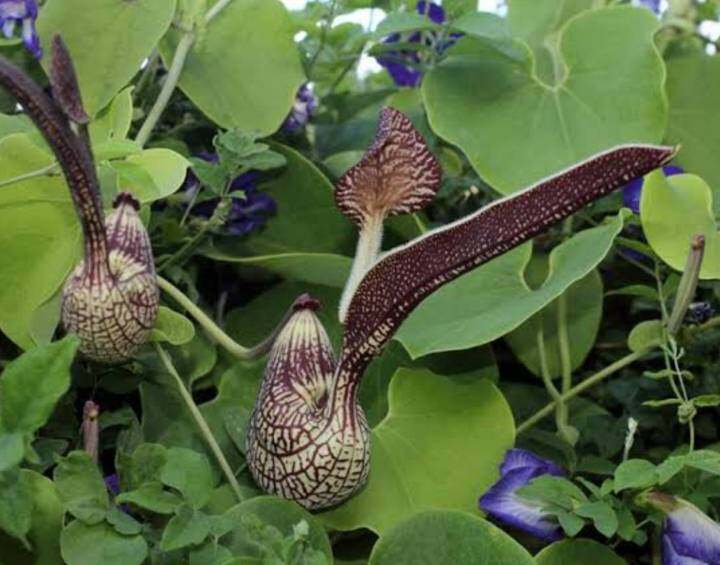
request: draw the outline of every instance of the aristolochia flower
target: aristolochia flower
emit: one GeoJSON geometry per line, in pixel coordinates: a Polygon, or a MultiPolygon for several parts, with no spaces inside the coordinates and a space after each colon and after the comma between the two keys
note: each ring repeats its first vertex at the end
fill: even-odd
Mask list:
{"type": "Polygon", "coordinates": [[[25,46],[35,58],[40,59],[43,53],[40,45],[40,41],[35,28],[35,24],[38,14],[37,0],[0,0],[0,23],[3,33],[6,38],[11,38],[14,34],[16,25],[20,25],[23,28],[21,33],[23,42],[25,46]]]}
{"type": "MultiPolygon", "coordinates": [[[[642,188],[644,183],[644,177],[639,177],[630,182],[622,189],[623,201],[624,206],[628,207],[636,214],[640,214],[640,205],[642,192],[642,188]]],[[[667,165],[662,167],[663,172],[666,177],[684,173],[684,170],[680,167],[672,165],[667,165]]]]}
{"type": "Polygon", "coordinates": [[[650,504],[666,513],[666,518],[663,526],[662,543],[663,565],[717,565],[720,561],[720,525],[712,520],[695,506],[687,501],[673,496],[658,492],[651,492],[646,495],[647,500],[650,504]]]}
{"type": "Polygon", "coordinates": [[[311,88],[308,84],[304,84],[298,91],[291,111],[282,126],[282,130],[288,133],[296,133],[304,128],[309,121],[317,107],[317,100],[311,88]]]}
{"type": "MultiPolygon", "coordinates": [[[[388,51],[376,57],[378,63],[386,69],[397,86],[414,87],[418,85],[422,76],[422,71],[418,68],[421,61],[417,50],[406,50],[388,51]]],[[[401,43],[425,43],[440,53],[453,44],[460,34],[451,34],[449,39],[438,43],[438,35],[433,32],[424,33],[417,31],[404,38],[400,33],[391,34],[382,42],[386,44],[401,43]]],[[[421,0],[417,2],[416,9],[419,14],[424,15],[433,23],[440,24],[445,21],[445,14],[442,7],[431,2],[421,0]]]]}
{"type": "Polygon", "coordinates": [[[517,494],[518,489],[528,485],[533,479],[543,475],[564,476],[564,472],[552,462],[541,458],[528,451],[520,449],[511,449],[506,453],[505,458],[500,467],[500,479],[479,499],[479,506],[490,516],[503,523],[527,532],[543,540],[553,541],[561,538],[560,526],[551,516],[535,503],[524,499],[517,494]]]}

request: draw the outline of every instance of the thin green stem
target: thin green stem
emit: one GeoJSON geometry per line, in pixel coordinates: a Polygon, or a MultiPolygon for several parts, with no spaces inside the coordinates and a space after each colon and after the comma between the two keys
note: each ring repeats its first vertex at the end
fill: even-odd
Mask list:
{"type": "Polygon", "coordinates": [[[60,165],[56,162],[52,163],[39,169],[1,181],[0,182],[0,188],[20,182],[31,179],[44,176],[52,176],[52,174],[60,165]]]}
{"type": "Polygon", "coordinates": [[[284,326],[291,313],[291,309],[287,312],[276,328],[267,338],[257,345],[251,348],[247,348],[240,345],[228,335],[201,309],[181,291],[164,278],[157,276],[158,287],[172,297],[191,316],[200,324],[213,340],[235,357],[244,360],[249,360],[257,358],[268,352],[278,333],[284,326]]]}
{"type": "Polygon", "coordinates": [[[205,22],[208,23],[221,13],[220,12],[228,6],[233,0],[220,0],[205,14],[205,22]]]}
{"type": "MultiPolygon", "coordinates": [[[[558,298],[557,316],[558,332],[558,341],[560,357],[562,381],[561,390],[563,394],[567,393],[572,387],[572,370],[570,349],[567,322],[567,291],[558,298]]],[[[575,443],[567,433],[567,429],[569,417],[569,407],[561,403],[563,407],[562,412],[563,419],[562,421],[564,433],[567,439],[571,445],[575,443]]]]}
{"type": "Polygon", "coordinates": [[[566,406],[561,399],[561,394],[553,382],[549,372],[545,347],[544,333],[541,322],[536,333],[536,346],[538,350],[541,377],[545,386],[547,392],[556,404],[555,417],[557,431],[564,439],[568,440],[565,434],[566,424],[566,406]]]}
{"type": "Polygon", "coordinates": [[[649,352],[652,348],[647,348],[629,354],[609,365],[591,376],[561,395],[557,402],[554,400],[522,423],[517,428],[517,435],[524,433],[553,412],[558,402],[566,403],[588,389],[601,382],[608,377],[639,359],[649,352]]]}
{"type": "Polygon", "coordinates": [[[179,42],[162,88],[157,98],[139,131],[136,138],[136,142],[141,146],[145,145],[166,107],[177,85],[184,66],[185,62],[195,40],[195,36],[193,32],[185,32],[179,42]]]}
{"type": "Polygon", "coordinates": [[[218,444],[210,428],[174,366],[170,357],[160,344],[156,343],[156,350],[167,371],[173,378],[177,386],[178,391],[195,421],[198,428],[211,450],[235,494],[241,503],[244,499],[240,486],[228,462],[218,444]]]}

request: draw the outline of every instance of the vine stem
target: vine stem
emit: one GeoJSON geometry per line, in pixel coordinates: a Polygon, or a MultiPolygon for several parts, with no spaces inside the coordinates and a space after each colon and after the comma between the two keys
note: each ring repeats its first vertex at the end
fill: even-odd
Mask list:
{"type": "Polygon", "coordinates": [[[159,287],[168,294],[186,310],[205,330],[216,342],[234,356],[242,360],[252,360],[268,352],[278,333],[282,329],[292,313],[291,307],[271,334],[264,340],[252,348],[246,348],[239,344],[226,333],[201,309],[188,297],[181,291],[164,278],[158,276],[157,279],[159,287]]]}
{"type": "Polygon", "coordinates": [[[0,182],[0,188],[6,186],[34,178],[44,176],[50,176],[60,165],[56,162],[52,163],[39,169],[1,181],[0,182]]]}
{"type": "Polygon", "coordinates": [[[157,98],[140,129],[136,137],[136,141],[141,147],[145,145],[166,107],[176,87],[183,69],[185,62],[195,40],[195,36],[193,32],[188,31],[183,34],[177,47],[170,67],[162,88],[157,98]]]}
{"type": "Polygon", "coordinates": [[[629,354],[604,368],[561,395],[558,400],[554,400],[523,422],[517,428],[517,435],[525,432],[552,413],[559,402],[566,403],[586,390],[597,384],[618,371],[636,361],[652,350],[652,348],[647,348],[629,354]]]}
{"type": "Polygon", "coordinates": [[[211,450],[239,501],[242,502],[244,498],[239,484],[229,464],[215,438],[211,430],[187,388],[175,368],[169,355],[162,347],[159,343],[155,343],[156,350],[167,371],[171,374],[177,386],[179,392],[182,398],[194,419],[197,426],[211,450]]]}
{"type": "MultiPolygon", "coordinates": [[[[166,107],[179,81],[186,60],[195,41],[195,32],[187,29],[183,34],[178,44],[161,91],[147,116],[136,137],[136,141],[141,147],[145,145],[166,107]]],[[[204,19],[207,24],[218,15],[233,0],[220,0],[205,14],[204,19]]]]}

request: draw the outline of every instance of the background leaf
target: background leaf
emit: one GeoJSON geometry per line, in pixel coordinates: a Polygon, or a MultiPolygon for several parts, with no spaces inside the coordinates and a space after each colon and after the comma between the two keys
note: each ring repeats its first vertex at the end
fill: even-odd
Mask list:
{"type": "Polygon", "coordinates": [[[400,369],[392,379],[389,394],[389,411],[387,417],[373,429],[371,441],[371,469],[368,484],[360,493],[338,508],[319,515],[328,526],[342,530],[366,527],[382,535],[394,525],[419,511],[431,508],[459,509],[477,513],[476,500],[497,478],[499,464],[508,448],[512,446],[514,431],[513,419],[505,400],[493,384],[486,380],[463,380],[438,376],[426,370],[400,369]]]}
{"type": "Polygon", "coordinates": [[[414,565],[420,563],[431,563],[439,565],[470,563],[477,565],[531,565],[535,562],[527,551],[512,538],[501,530],[478,517],[460,511],[434,510],[420,513],[400,523],[382,536],[374,548],[369,561],[369,565],[414,565]]]}
{"type": "Polygon", "coordinates": [[[560,59],[556,62],[563,68],[565,78],[557,84],[548,84],[535,74],[534,57],[526,44],[517,41],[512,48],[494,49],[482,40],[464,39],[449,51],[447,58],[426,75],[422,88],[430,124],[437,134],[462,149],[480,176],[501,192],[510,193],[593,154],[624,142],[659,142],[665,130],[666,106],[663,90],[664,67],[653,42],[658,20],[647,10],[623,6],[584,12],[569,21],[558,38],[560,59]]]}
{"type": "Polygon", "coordinates": [[[396,336],[414,358],[434,352],[462,349],[483,344],[505,335],[555,299],[571,285],[586,276],[604,258],[622,227],[624,214],[620,214],[606,224],[580,232],[554,249],[550,255],[550,269],[548,277],[538,289],[532,291],[524,280],[523,273],[530,258],[531,246],[526,244],[461,277],[437,291],[423,302],[402,325],[396,336]]]}
{"type": "MultiPolygon", "coordinates": [[[[297,90],[304,80],[297,49],[293,41],[293,28],[284,6],[276,0],[244,0],[230,3],[208,26],[207,32],[194,46],[186,60],[180,80],[179,86],[200,109],[219,126],[227,129],[238,128],[266,135],[278,129],[290,110],[297,90]]],[[[164,62],[169,66],[180,35],[172,29],[159,46],[164,62]]]]}
{"type": "Polygon", "coordinates": [[[535,558],[538,565],[574,565],[578,564],[589,565],[626,565],[626,561],[617,556],[611,549],[595,541],[582,539],[573,539],[553,543],[538,553],[535,558]]]}
{"type": "Polygon", "coordinates": [[[37,26],[46,55],[43,59],[44,64],[50,64],[50,43],[54,34],[60,34],[68,47],[77,73],[85,109],[91,117],[107,105],[140,69],[141,64],[170,26],[175,9],[176,0],[56,0],[50,0],[40,11],[37,26]]]}

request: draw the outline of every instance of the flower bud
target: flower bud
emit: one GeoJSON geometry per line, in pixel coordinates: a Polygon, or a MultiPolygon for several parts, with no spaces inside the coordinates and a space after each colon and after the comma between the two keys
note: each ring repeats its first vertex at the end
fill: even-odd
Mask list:
{"type": "Polygon", "coordinates": [[[89,358],[103,362],[119,362],[129,358],[147,341],[153,328],[159,305],[159,296],[149,236],[138,215],[139,203],[128,193],[120,193],[114,203],[114,211],[106,218],[105,227],[107,238],[107,256],[91,254],[82,260],[64,284],[62,299],[62,320],[66,330],[79,336],[81,340],[80,350],[89,358]]]}

